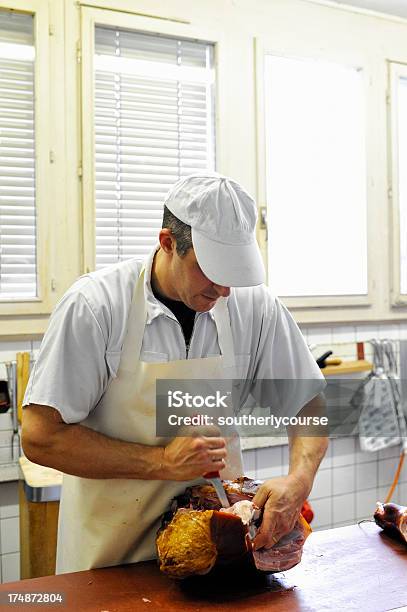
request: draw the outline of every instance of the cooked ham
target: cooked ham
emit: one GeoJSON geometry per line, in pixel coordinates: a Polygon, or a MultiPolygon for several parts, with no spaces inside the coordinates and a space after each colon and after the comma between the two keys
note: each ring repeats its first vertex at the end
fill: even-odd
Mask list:
{"type": "Polygon", "coordinates": [[[304,542],[311,530],[305,520],[300,516],[293,531],[285,536],[270,549],[252,550],[252,541],[261,522],[261,511],[251,502],[262,482],[242,477],[233,481],[224,481],[224,486],[231,508],[222,509],[214,488],[210,485],[201,485],[188,488],[184,493],[173,500],[171,511],[163,517],[163,523],[157,537],[157,547],[161,570],[172,577],[181,578],[195,574],[208,573],[214,565],[228,564],[245,559],[254,564],[258,570],[269,572],[277,572],[289,569],[300,562],[304,542]]]}

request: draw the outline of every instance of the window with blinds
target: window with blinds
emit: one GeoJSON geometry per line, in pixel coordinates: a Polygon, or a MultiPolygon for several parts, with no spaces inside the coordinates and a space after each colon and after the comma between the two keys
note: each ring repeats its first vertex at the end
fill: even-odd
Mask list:
{"type": "Polygon", "coordinates": [[[214,170],[215,162],[214,127],[214,85],[213,44],[102,26],[96,26],[94,67],[95,71],[95,144],[96,268],[132,257],[144,258],[155,244],[162,219],[163,201],[168,190],[176,180],[198,171],[214,170]]]}
{"type": "Polygon", "coordinates": [[[35,179],[34,93],[34,64],[35,54],[32,15],[0,9],[0,300],[13,300],[36,297],[37,293],[35,179]]]}

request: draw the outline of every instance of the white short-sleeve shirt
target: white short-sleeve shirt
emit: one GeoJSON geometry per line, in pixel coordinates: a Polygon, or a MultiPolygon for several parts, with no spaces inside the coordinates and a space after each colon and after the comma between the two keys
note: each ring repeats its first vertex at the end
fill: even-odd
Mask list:
{"type": "MultiPolygon", "coordinates": [[[[133,258],[80,277],[64,295],[53,312],[28,384],[23,404],[27,405],[31,403],[50,406],[58,410],[66,424],[83,421],[96,405],[117,373],[133,294],[142,263],[133,258]]],[[[281,379],[312,380],[317,383],[309,397],[303,397],[302,406],[324,387],[324,379],[298,327],[285,307],[264,285],[246,288],[233,288],[228,299],[228,304],[237,363],[243,364],[242,376],[249,381],[261,379],[281,379]]],[[[149,280],[155,248],[146,261],[145,284],[144,288],[147,306],[147,318],[140,359],[147,362],[206,357],[220,354],[213,312],[197,313],[187,356],[187,351],[181,326],[171,311],[154,297],[149,280]]],[[[296,406],[293,413],[297,413],[301,406],[296,406]]]]}

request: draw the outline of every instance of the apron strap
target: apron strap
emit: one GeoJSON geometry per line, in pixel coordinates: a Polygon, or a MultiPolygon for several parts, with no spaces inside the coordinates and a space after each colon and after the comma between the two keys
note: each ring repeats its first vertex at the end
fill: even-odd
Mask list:
{"type": "Polygon", "coordinates": [[[234,345],[229,312],[227,302],[227,298],[219,297],[213,311],[218,334],[218,341],[225,367],[235,367],[235,356],[234,345]]]}
{"type": "Polygon", "coordinates": [[[143,266],[138,277],[134,291],[128,319],[128,326],[127,331],[123,345],[120,361],[119,369],[130,370],[139,359],[141,351],[147,315],[146,303],[144,293],[144,284],[145,268],[143,266]]]}

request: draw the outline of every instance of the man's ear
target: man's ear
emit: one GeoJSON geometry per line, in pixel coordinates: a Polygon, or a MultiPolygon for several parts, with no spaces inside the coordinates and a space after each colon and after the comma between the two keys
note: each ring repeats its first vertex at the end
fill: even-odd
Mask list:
{"type": "Polygon", "coordinates": [[[170,254],[174,253],[176,249],[176,240],[169,228],[161,228],[159,235],[159,242],[161,247],[165,253],[170,254]]]}

